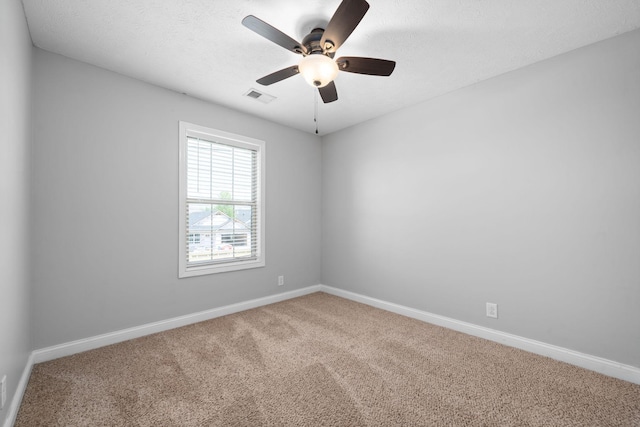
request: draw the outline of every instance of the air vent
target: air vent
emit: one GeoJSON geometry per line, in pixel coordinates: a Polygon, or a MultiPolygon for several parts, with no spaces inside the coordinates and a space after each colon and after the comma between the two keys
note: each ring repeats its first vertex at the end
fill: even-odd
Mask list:
{"type": "Polygon", "coordinates": [[[275,97],[264,93],[252,88],[243,95],[254,99],[266,104],[274,100],[276,98],[275,97]]]}

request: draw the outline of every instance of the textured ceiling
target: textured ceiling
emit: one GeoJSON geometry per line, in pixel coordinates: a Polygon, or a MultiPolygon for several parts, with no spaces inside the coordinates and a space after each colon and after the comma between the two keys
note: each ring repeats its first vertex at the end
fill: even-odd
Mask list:
{"type": "MultiPolygon", "coordinates": [[[[300,57],[264,39],[241,25],[242,18],[251,13],[299,41],[312,29],[326,24],[341,0],[233,0],[121,0],[99,1],[75,0],[22,0],[33,42],[38,47],[179,92],[309,132],[315,132],[314,115],[315,91],[299,75],[269,86],[260,86],[255,80],[274,71],[297,64],[300,57]],[[267,105],[242,95],[253,88],[277,98],[267,105]]],[[[337,56],[364,56],[395,60],[398,64],[390,78],[341,73],[336,80],[339,101],[318,106],[320,134],[326,134],[527,65],[640,27],[640,0],[368,0],[371,7],[360,24],[339,50],[337,56]]]]}

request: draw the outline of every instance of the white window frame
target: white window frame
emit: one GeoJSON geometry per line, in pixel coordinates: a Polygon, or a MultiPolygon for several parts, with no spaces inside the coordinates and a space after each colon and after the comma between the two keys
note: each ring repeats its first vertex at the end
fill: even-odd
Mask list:
{"type": "Polygon", "coordinates": [[[265,142],[260,140],[198,125],[186,122],[180,120],[179,125],[179,272],[178,277],[182,278],[254,268],[265,266],[265,205],[264,201],[265,187],[265,142]],[[187,261],[188,250],[187,213],[187,141],[189,137],[202,139],[235,147],[253,150],[257,153],[257,196],[256,205],[257,209],[256,222],[257,228],[256,237],[258,241],[257,248],[257,257],[249,260],[231,260],[227,262],[218,262],[214,264],[190,265],[187,261]]]}

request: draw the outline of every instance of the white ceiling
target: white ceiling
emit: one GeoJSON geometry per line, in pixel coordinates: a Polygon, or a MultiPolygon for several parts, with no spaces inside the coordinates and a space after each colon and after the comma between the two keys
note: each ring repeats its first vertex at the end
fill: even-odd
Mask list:
{"type": "MultiPolygon", "coordinates": [[[[300,57],[265,39],[241,25],[242,18],[251,13],[299,41],[312,29],[326,24],[341,0],[180,0],[118,0],[100,1],[78,0],[22,0],[34,45],[38,47],[179,92],[309,132],[315,132],[314,116],[315,90],[299,75],[269,86],[260,86],[255,80],[277,70],[297,64],[300,57]],[[253,88],[277,98],[266,104],[242,95],[253,88]]],[[[640,0],[368,0],[371,7],[357,28],[338,51],[337,56],[364,56],[395,60],[398,64],[390,77],[367,76],[341,72],[336,80],[339,101],[318,105],[320,134],[326,134],[524,66],[640,27],[640,0]]]]}

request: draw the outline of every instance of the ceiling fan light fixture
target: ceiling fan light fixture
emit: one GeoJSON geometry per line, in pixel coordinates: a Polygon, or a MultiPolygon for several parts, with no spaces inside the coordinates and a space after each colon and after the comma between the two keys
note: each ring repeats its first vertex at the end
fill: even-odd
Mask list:
{"type": "Polygon", "coordinates": [[[323,54],[318,53],[305,56],[300,62],[298,66],[299,71],[310,85],[319,88],[324,87],[335,79],[339,70],[338,66],[334,60],[323,54]]]}

